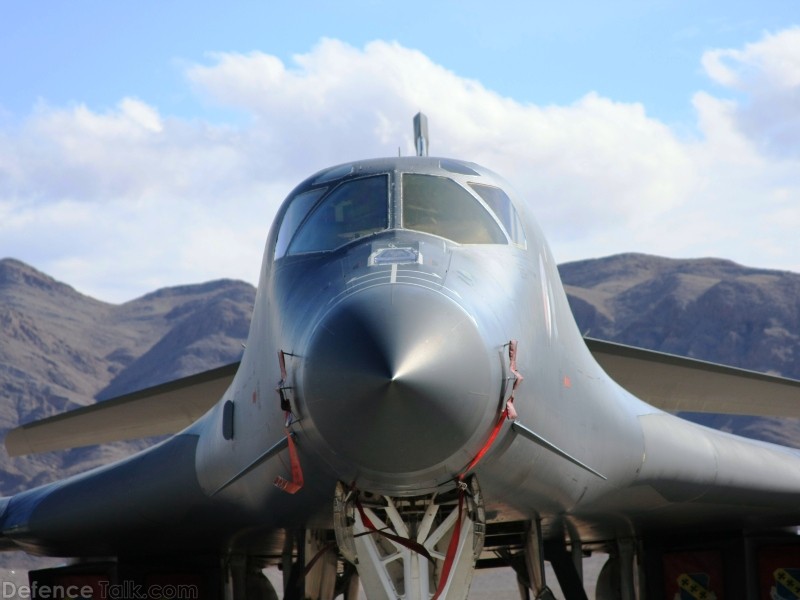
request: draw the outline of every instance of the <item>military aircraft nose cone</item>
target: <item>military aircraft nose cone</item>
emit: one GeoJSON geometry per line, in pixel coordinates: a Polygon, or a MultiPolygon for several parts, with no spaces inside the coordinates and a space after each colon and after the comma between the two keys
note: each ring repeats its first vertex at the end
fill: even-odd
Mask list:
{"type": "Polygon", "coordinates": [[[429,468],[449,459],[465,462],[470,458],[463,448],[482,422],[490,403],[494,403],[490,358],[473,319],[453,300],[434,290],[410,285],[393,284],[373,287],[348,296],[325,315],[314,331],[303,362],[302,401],[317,431],[336,455],[359,467],[387,473],[410,473],[429,468]]]}

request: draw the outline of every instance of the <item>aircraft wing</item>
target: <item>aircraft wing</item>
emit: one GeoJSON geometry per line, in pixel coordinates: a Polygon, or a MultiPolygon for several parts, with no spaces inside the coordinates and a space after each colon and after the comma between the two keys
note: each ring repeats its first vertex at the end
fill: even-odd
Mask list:
{"type": "Polygon", "coordinates": [[[668,412],[693,412],[772,417],[789,417],[800,418],[800,381],[643,349],[591,338],[585,338],[586,344],[602,368],[618,383],[627,390],[650,404],[668,412]]]}
{"type": "Polygon", "coordinates": [[[5,446],[10,456],[14,456],[133,439],[176,433],[194,422],[214,405],[228,388],[239,366],[238,362],[135,392],[18,427],[10,431],[5,439],[5,446]]]}
{"type": "MultiPolygon", "coordinates": [[[[797,401],[800,385],[799,381],[586,337],[586,343],[596,360],[611,377],[630,392],[662,410],[760,416],[800,417],[800,405],[797,401]]],[[[190,425],[206,412],[222,395],[230,384],[239,366],[239,362],[135,392],[18,427],[10,431],[5,440],[6,450],[13,456],[175,433],[190,425]]]]}

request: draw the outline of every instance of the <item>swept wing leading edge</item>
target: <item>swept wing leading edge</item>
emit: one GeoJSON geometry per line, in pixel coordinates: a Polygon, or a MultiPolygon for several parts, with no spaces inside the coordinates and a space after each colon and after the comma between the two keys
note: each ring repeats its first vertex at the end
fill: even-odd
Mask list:
{"type": "Polygon", "coordinates": [[[630,392],[652,405],[668,412],[693,412],[772,417],[787,417],[800,418],[800,381],[722,365],[590,338],[584,338],[595,359],[614,380],[630,392]]]}
{"type": "Polygon", "coordinates": [[[191,425],[216,403],[231,383],[239,365],[238,362],[135,392],[18,427],[10,431],[5,439],[5,446],[10,456],[50,451],[175,433],[191,425]]]}

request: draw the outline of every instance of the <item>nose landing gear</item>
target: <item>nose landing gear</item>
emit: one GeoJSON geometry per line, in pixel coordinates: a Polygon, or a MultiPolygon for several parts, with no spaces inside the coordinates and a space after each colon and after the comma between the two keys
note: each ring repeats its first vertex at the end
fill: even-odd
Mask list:
{"type": "Polygon", "coordinates": [[[439,600],[464,600],[468,593],[476,561],[482,551],[485,531],[485,514],[480,489],[474,476],[447,491],[419,497],[392,497],[367,494],[341,484],[337,485],[334,503],[334,520],[337,543],[343,556],[356,565],[362,586],[370,599],[439,600]]]}

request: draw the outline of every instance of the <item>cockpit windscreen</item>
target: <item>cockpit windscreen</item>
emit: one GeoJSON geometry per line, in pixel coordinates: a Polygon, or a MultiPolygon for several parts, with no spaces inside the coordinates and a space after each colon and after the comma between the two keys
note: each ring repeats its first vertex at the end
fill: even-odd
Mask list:
{"type": "Polygon", "coordinates": [[[332,250],[348,242],[383,230],[388,227],[388,178],[385,174],[347,181],[336,188],[320,203],[303,223],[289,245],[287,254],[294,254],[332,250]]]}
{"type": "Polygon", "coordinates": [[[507,240],[501,228],[479,201],[460,185],[449,178],[422,174],[405,173],[402,177],[402,228],[434,234],[464,244],[506,244],[507,240]]]}
{"type": "MultiPolygon", "coordinates": [[[[474,182],[461,183],[453,178],[434,174],[402,172],[393,177],[386,173],[350,178],[338,182],[327,173],[313,182],[314,187],[292,197],[283,216],[275,245],[275,260],[287,255],[332,251],[353,241],[393,228],[412,230],[434,235],[462,244],[513,244],[525,247],[525,237],[519,217],[508,195],[500,187],[474,182]]],[[[348,176],[353,168],[348,165],[347,173],[341,168],[333,170],[336,177],[348,176]]]]}
{"type": "Polygon", "coordinates": [[[525,246],[526,240],[519,216],[510,198],[505,191],[498,187],[476,183],[469,183],[469,186],[481,197],[497,216],[505,228],[514,243],[521,246],[525,246]]]}

